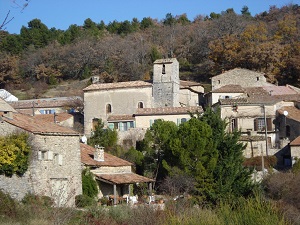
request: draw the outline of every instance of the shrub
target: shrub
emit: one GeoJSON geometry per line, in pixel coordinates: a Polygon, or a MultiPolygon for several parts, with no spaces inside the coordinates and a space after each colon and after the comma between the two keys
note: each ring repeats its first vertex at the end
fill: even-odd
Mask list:
{"type": "Polygon", "coordinates": [[[94,198],[91,197],[86,195],[77,195],[75,198],[75,203],[76,207],[82,208],[85,207],[89,206],[96,205],[96,200],[95,202],[94,198]]]}
{"type": "Polygon", "coordinates": [[[33,205],[38,206],[51,207],[54,203],[53,199],[52,199],[48,196],[42,196],[36,195],[29,193],[25,195],[21,202],[26,205],[33,205]]]}
{"type": "Polygon", "coordinates": [[[86,169],[82,171],[82,183],[83,195],[89,196],[89,197],[93,198],[97,196],[98,192],[98,185],[94,178],[94,175],[87,169],[86,169]]]}
{"type": "Polygon", "coordinates": [[[300,171],[300,161],[298,158],[297,160],[294,164],[292,168],[292,172],[295,173],[299,173],[300,171]]]}
{"type": "Polygon", "coordinates": [[[10,195],[1,191],[0,192],[0,214],[1,216],[10,217],[16,217],[17,213],[17,204],[15,200],[10,197],[10,195]]]}

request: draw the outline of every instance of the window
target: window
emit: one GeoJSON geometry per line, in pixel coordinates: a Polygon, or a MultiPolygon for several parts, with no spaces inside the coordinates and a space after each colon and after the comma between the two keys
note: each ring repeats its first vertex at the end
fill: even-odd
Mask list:
{"type": "MultiPolygon", "coordinates": [[[[258,118],[254,119],[254,130],[257,131],[264,131],[265,129],[265,119],[263,118],[258,118]]],[[[272,122],[271,118],[266,118],[267,124],[267,130],[270,131],[272,130],[272,122]]]]}
{"type": "Polygon", "coordinates": [[[231,121],[231,129],[232,133],[234,130],[238,129],[238,119],[236,118],[232,118],[231,121]]]}
{"type": "Polygon", "coordinates": [[[218,80],[218,84],[222,83],[220,82],[222,81],[218,80]]]}
{"type": "Polygon", "coordinates": [[[259,81],[259,77],[256,77],[257,81],[259,81]]]}
{"type": "Polygon", "coordinates": [[[286,125],[286,137],[290,137],[290,126],[288,125],[286,125]]]}
{"type": "Polygon", "coordinates": [[[138,104],[138,108],[144,108],[143,103],[144,102],[139,102],[138,104]]]}
{"type": "Polygon", "coordinates": [[[181,121],[181,123],[187,122],[187,119],[186,118],[182,118],[181,121]]]}
{"type": "Polygon", "coordinates": [[[98,126],[99,119],[98,118],[94,118],[92,121],[92,131],[95,131],[96,129],[97,124],[98,126]]]}
{"type": "Polygon", "coordinates": [[[162,70],[162,74],[163,74],[167,73],[165,71],[165,64],[163,64],[162,70]]]}
{"type": "Polygon", "coordinates": [[[111,104],[107,104],[106,107],[106,113],[111,113],[112,111],[112,109],[111,104]]]}

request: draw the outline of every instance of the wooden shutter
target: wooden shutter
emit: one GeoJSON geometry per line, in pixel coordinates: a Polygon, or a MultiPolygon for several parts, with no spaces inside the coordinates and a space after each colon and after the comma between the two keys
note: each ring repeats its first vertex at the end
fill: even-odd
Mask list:
{"type": "Polygon", "coordinates": [[[267,131],[272,131],[272,118],[266,118],[267,122],[267,131]]]}
{"type": "Polygon", "coordinates": [[[257,119],[258,118],[254,119],[254,131],[257,131],[258,130],[258,126],[257,119]]]}

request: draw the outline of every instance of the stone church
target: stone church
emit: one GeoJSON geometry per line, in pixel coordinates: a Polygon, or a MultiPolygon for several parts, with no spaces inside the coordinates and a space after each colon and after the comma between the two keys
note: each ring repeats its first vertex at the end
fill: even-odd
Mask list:
{"type": "Polygon", "coordinates": [[[84,124],[84,132],[86,136],[90,136],[98,120],[101,119],[107,127],[118,130],[121,136],[120,132],[141,129],[145,130],[150,127],[155,120],[162,119],[174,122],[178,124],[185,121],[190,118],[190,112],[202,111],[201,102],[204,93],[204,89],[199,83],[188,81],[183,81],[179,79],[179,63],[176,58],[170,58],[166,59],[160,59],[155,61],[153,67],[153,81],[135,81],[111,83],[101,83],[95,82],[84,89],[84,109],[85,113],[84,124]]]}

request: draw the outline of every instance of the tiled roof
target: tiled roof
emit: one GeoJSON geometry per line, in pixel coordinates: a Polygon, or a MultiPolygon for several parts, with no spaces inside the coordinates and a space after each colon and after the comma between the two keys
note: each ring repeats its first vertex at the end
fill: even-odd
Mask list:
{"type": "Polygon", "coordinates": [[[76,97],[65,97],[47,98],[39,99],[21,100],[9,103],[12,107],[16,109],[20,109],[37,108],[55,108],[59,107],[68,106],[72,101],[76,101],[78,100],[82,101],[82,98],[78,96],[74,96],[76,97]]]}
{"type": "Polygon", "coordinates": [[[264,74],[263,73],[250,70],[242,68],[234,68],[234,69],[226,71],[220,74],[213,77],[213,78],[217,78],[221,76],[228,76],[228,74],[241,74],[242,77],[242,74],[254,74],[254,73],[258,74],[262,76],[264,76],[264,74]]]}
{"type": "Polygon", "coordinates": [[[68,128],[52,123],[46,122],[35,117],[23,114],[17,113],[13,115],[13,119],[5,118],[7,117],[2,117],[6,122],[22,129],[32,133],[38,134],[42,134],[63,135],[79,135],[79,133],[68,128]]]}
{"type": "Polygon", "coordinates": [[[154,64],[169,63],[175,62],[178,60],[175,58],[167,58],[163,59],[158,59],[154,61],[154,64]]]}
{"type": "MultiPolygon", "coordinates": [[[[148,81],[133,81],[125,82],[107,83],[98,83],[92,84],[87,87],[82,90],[84,91],[103,90],[115,89],[128,88],[135,88],[152,87],[152,81],[150,80],[148,81]]],[[[190,81],[186,81],[180,80],[180,88],[186,88],[196,86],[201,86],[201,84],[196,82],[190,81]]]]}
{"type": "Polygon", "coordinates": [[[95,166],[99,167],[103,166],[110,167],[131,166],[133,164],[132,163],[112,155],[108,153],[104,152],[104,161],[98,161],[94,160],[93,155],[94,157],[95,148],[92,147],[88,145],[80,143],[81,153],[81,162],[88,166],[95,166]]]}
{"type": "Polygon", "coordinates": [[[223,86],[219,88],[212,91],[212,93],[243,93],[246,91],[239,85],[227,85],[223,86]]]}
{"type": "Polygon", "coordinates": [[[203,110],[201,106],[193,106],[189,107],[170,107],[152,108],[138,108],[134,116],[154,115],[170,115],[185,114],[191,112],[191,113],[198,112],[202,112],[203,110]]]}
{"type": "Polygon", "coordinates": [[[284,111],[287,111],[288,113],[287,118],[290,119],[300,122],[300,110],[297,108],[293,106],[285,106],[283,107],[278,110],[277,110],[279,114],[284,115],[284,111]]]}
{"type": "Polygon", "coordinates": [[[110,183],[119,184],[127,184],[140,183],[149,182],[153,182],[154,180],[134,173],[121,173],[119,174],[95,174],[96,178],[97,178],[105,182],[106,181],[110,183]]]}
{"type": "Polygon", "coordinates": [[[281,88],[276,89],[277,86],[273,86],[269,88],[264,86],[265,87],[250,87],[244,88],[245,92],[246,92],[248,97],[243,97],[245,96],[228,99],[221,99],[219,100],[220,104],[224,105],[231,104],[274,104],[281,101],[300,101],[300,94],[294,91],[287,91],[288,87],[283,86],[282,90],[285,90],[285,94],[280,94],[280,92],[281,88]],[[273,90],[277,90],[273,92],[268,92],[274,88],[273,90]],[[292,93],[294,94],[289,94],[292,93]]]}
{"type": "Polygon", "coordinates": [[[110,115],[107,120],[108,122],[113,121],[133,121],[136,119],[131,115],[110,115]]]}
{"type": "Polygon", "coordinates": [[[290,146],[299,146],[300,144],[300,136],[297,137],[297,138],[293,140],[290,144],[290,146]]]}
{"type": "Polygon", "coordinates": [[[288,86],[263,86],[265,87],[261,87],[265,90],[272,96],[275,95],[289,95],[298,94],[298,92],[288,86]]]}
{"type": "Polygon", "coordinates": [[[147,87],[151,87],[152,85],[152,83],[144,81],[128,81],[130,82],[125,82],[107,83],[98,83],[92,84],[82,90],[85,91],[102,90],[114,89],[127,88],[136,88],[147,87]]]}
{"type": "Polygon", "coordinates": [[[257,135],[253,136],[244,135],[240,136],[239,140],[242,141],[263,141],[266,139],[264,138],[266,137],[257,135]]]}
{"type": "Polygon", "coordinates": [[[0,99],[0,112],[15,112],[17,111],[4,100],[1,98],[0,99]]]}
{"type": "MultiPolygon", "coordinates": [[[[48,122],[52,122],[53,124],[54,120],[54,114],[38,114],[34,116],[36,117],[36,118],[43,121],[48,122]]],[[[55,121],[58,122],[62,122],[72,117],[73,117],[73,115],[68,113],[56,113],[55,116],[55,121]]]]}
{"type": "Polygon", "coordinates": [[[201,84],[197,82],[192,81],[188,81],[180,80],[180,88],[183,88],[197,86],[201,86],[201,84]]]}

